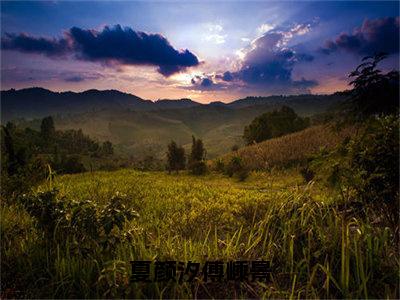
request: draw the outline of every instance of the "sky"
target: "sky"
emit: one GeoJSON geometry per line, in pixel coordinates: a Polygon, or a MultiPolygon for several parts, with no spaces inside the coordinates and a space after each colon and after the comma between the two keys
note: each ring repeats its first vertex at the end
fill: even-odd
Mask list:
{"type": "Polygon", "coordinates": [[[36,87],[43,87],[55,91],[82,91],[90,89],[115,89],[152,100],[189,98],[204,103],[215,101],[229,102],[247,96],[283,95],[312,93],[317,94],[331,93],[349,88],[348,74],[360,64],[363,57],[379,52],[387,52],[388,58],[379,65],[383,71],[399,70],[399,2],[328,1],[237,1],[60,1],[1,1],[1,89],[36,87]]]}

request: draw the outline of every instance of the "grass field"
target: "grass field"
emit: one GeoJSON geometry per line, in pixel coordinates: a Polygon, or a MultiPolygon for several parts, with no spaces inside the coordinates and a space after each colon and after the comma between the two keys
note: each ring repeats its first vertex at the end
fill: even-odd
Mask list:
{"type": "Polygon", "coordinates": [[[398,282],[399,259],[389,229],[375,224],[368,217],[348,216],[340,208],[338,195],[316,183],[304,184],[301,177],[295,170],[266,173],[252,173],[245,183],[216,174],[195,177],[184,174],[170,175],[160,172],[138,172],[131,169],[112,172],[100,172],[58,177],[40,186],[38,190],[48,190],[50,186],[58,188],[61,201],[76,201],[89,200],[101,206],[106,205],[115,193],[126,194],[125,206],[136,210],[140,216],[127,223],[119,232],[120,238],[111,252],[95,243],[84,252],[74,236],[51,242],[45,239],[44,234],[34,226],[34,220],[18,205],[2,206],[1,230],[2,238],[2,278],[9,280],[3,283],[3,297],[40,297],[83,298],[87,297],[148,298],[289,298],[395,298],[399,297],[398,282]],[[200,276],[191,283],[130,283],[131,260],[202,262],[206,261],[259,260],[271,261],[271,279],[265,282],[205,282],[200,276]]]}
{"type": "Polygon", "coordinates": [[[227,164],[232,157],[237,156],[241,158],[243,162],[249,169],[256,170],[268,170],[275,167],[286,167],[306,161],[309,156],[323,149],[329,150],[341,143],[347,137],[354,137],[356,133],[356,128],[348,127],[337,129],[329,125],[316,125],[300,131],[280,137],[270,139],[263,142],[248,146],[238,150],[224,155],[220,159],[227,164]]]}

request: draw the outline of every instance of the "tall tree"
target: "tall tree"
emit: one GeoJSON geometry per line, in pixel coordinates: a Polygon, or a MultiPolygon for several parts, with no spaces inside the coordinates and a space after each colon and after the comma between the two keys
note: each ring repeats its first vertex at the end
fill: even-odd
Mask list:
{"type": "Polygon", "coordinates": [[[354,87],[351,91],[351,98],[346,107],[350,114],[357,119],[363,119],[371,115],[397,113],[399,106],[399,72],[394,70],[384,74],[379,70],[377,68],[378,63],[388,56],[384,53],[380,53],[373,56],[367,56],[362,59],[363,62],[348,76],[354,79],[349,83],[354,87]]]}
{"type": "Polygon", "coordinates": [[[189,160],[189,168],[192,174],[199,175],[201,175],[205,173],[207,168],[205,163],[206,153],[203,143],[201,139],[196,139],[193,135],[192,137],[192,143],[191,154],[189,160]]]}
{"type": "Polygon", "coordinates": [[[171,173],[171,171],[175,171],[178,173],[179,169],[180,170],[186,169],[185,168],[186,161],[184,148],[182,147],[177,146],[176,142],[174,141],[170,141],[172,142],[168,145],[167,160],[168,165],[167,166],[168,172],[171,173]]]}

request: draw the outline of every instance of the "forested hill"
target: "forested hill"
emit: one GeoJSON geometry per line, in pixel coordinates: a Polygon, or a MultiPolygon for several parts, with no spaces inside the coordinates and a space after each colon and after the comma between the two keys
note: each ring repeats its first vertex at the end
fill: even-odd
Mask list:
{"type": "Polygon", "coordinates": [[[142,99],[136,96],[113,90],[102,91],[90,90],[81,93],[65,92],[59,93],[40,88],[3,91],[1,95],[1,104],[2,124],[13,119],[18,126],[39,129],[41,118],[52,115],[57,130],[80,129],[94,139],[101,142],[109,140],[115,145],[117,152],[140,157],[151,155],[158,157],[165,155],[165,147],[173,139],[179,144],[189,147],[192,135],[202,139],[207,149],[209,159],[230,151],[231,147],[243,145],[243,130],[254,118],[265,112],[278,108],[283,105],[291,107],[301,116],[311,116],[325,111],[343,99],[343,95],[337,94],[324,96],[318,95],[279,96],[261,97],[249,97],[226,104],[219,102],[206,105],[200,104],[189,99],[173,100],[164,99],[154,102],[142,99]]]}
{"type": "Polygon", "coordinates": [[[105,90],[101,91],[93,89],[78,93],[74,92],[55,92],[42,88],[36,87],[18,90],[13,89],[5,91],[1,91],[1,115],[3,123],[10,120],[23,118],[27,119],[42,118],[49,115],[61,115],[92,112],[104,110],[112,111],[129,110],[140,111],[163,110],[198,107],[213,107],[218,106],[235,109],[259,105],[285,105],[290,106],[301,114],[308,115],[321,112],[333,104],[343,99],[343,95],[336,93],[332,95],[308,95],[286,96],[250,97],[237,100],[227,104],[220,102],[215,102],[205,105],[196,102],[189,99],[164,99],[156,101],[145,100],[137,96],[115,90],[105,90]]]}

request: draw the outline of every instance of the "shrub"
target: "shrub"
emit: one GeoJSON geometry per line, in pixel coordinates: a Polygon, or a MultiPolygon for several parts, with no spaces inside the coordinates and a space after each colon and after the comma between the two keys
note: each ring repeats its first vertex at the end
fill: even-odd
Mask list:
{"type": "Polygon", "coordinates": [[[20,200],[28,212],[37,222],[39,229],[43,230],[46,236],[48,241],[65,242],[70,239],[80,244],[80,249],[91,249],[92,243],[96,244],[100,242],[105,248],[112,246],[121,238],[118,232],[122,230],[125,222],[129,221],[138,216],[137,212],[125,206],[126,196],[117,192],[105,206],[100,206],[96,203],[88,200],[72,201],[68,201],[64,198],[59,198],[57,190],[53,189],[48,191],[31,194],[23,195],[20,200]],[[115,228],[117,230],[115,235],[112,230],[115,228]]]}
{"type": "Polygon", "coordinates": [[[192,175],[204,175],[207,171],[207,166],[205,162],[203,161],[194,161],[189,164],[190,171],[191,170],[192,175]]]}
{"type": "Polygon", "coordinates": [[[225,167],[225,165],[222,159],[217,159],[214,164],[214,169],[215,171],[220,173],[224,173],[225,167]]]}
{"type": "Polygon", "coordinates": [[[229,163],[226,167],[225,172],[229,177],[235,176],[240,180],[238,181],[243,181],[247,178],[249,174],[249,170],[244,165],[241,158],[237,156],[233,156],[235,157],[232,157],[229,163]]]}
{"type": "Polygon", "coordinates": [[[399,122],[397,116],[384,116],[386,117],[373,118],[369,120],[363,133],[358,137],[346,140],[338,147],[332,151],[324,151],[312,162],[313,168],[329,185],[339,190],[344,201],[355,203],[359,203],[372,208],[374,212],[379,213],[396,232],[398,230],[399,204],[399,122]]]}

